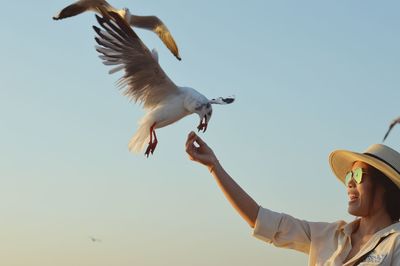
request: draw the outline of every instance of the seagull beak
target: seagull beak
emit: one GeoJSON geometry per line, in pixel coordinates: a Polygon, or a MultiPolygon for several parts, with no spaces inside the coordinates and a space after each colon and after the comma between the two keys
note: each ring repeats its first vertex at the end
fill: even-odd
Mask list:
{"type": "Polygon", "coordinates": [[[199,126],[197,127],[198,131],[199,131],[203,130],[203,134],[207,129],[208,124],[207,119],[207,115],[205,115],[201,120],[199,126]]]}

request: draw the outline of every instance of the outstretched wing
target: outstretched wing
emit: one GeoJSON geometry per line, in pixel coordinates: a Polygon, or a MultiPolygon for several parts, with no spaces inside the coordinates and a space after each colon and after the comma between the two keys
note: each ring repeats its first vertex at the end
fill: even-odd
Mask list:
{"type": "Polygon", "coordinates": [[[116,11],[115,9],[104,0],[79,0],[75,2],[62,9],[57,15],[53,16],[54,21],[55,20],[59,20],[75,16],[87,11],[91,10],[93,11],[100,12],[99,8],[102,8],[111,11],[116,11]]]}
{"type": "Polygon", "coordinates": [[[76,3],[74,3],[62,9],[59,13],[54,16],[53,17],[54,20],[58,20],[70,17],[75,16],[84,12],[88,10],[88,7],[78,2],[76,3]]]}
{"type": "Polygon", "coordinates": [[[128,23],[133,26],[145,29],[150,30],[157,34],[158,36],[179,61],[181,59],[177,45],[172,35],[166,26],[158,17],[154,16],[141,16],[135,15],[130,13],[129,9],[126,8],[118,10],[113,7],[105,0],[79,0],[64,8],[57,14],[52,18],[55,20],[59,20],[75,16],[90,10],[101,14],[103,10],[116,12],[126,19],[128,23]]]}
{"type": "Polygon", "coordinates": [[[123,18],[115,12],[109,12],[102,17],[95,15],[102,29],[92,26],[98,35],[94,38],[100,46],[96,46],[96,50],[101,53],[100,57],[105,65],[114,65],[115,67],[110,70],[110,74],[123,69],[125,73],[118,82],[121,87],[125,89],[124,93],[136,102],[138,101],[143,103],[145,108],[152,108],[165,99],[179,93],[179,89],[177,87],[164,72],[149,50],[123,18]]]}
{"type": "Polygon", "coordinates": [[[392,121],[387,132],[386,133],[383,139],[383,143],[385,141],[388,136],[390,132],[397,123],[400,123],[400,117],[392,121]]]}
{"type": "Polygon", "coordinates": [[[129,22],[132,26],[145,29],[150,30],[157,34],[167,47],[175,56],[179,60],[181,60],[178,49],[177,45],[169,30],[166,26],[158,17],[154,16],[140,16],[132,14],[130,18],[129,22]]]}

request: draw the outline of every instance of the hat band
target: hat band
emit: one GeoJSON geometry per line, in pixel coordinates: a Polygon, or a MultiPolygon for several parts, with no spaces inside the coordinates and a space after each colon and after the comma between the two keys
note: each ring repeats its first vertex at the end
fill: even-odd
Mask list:
{"type": "Polygon", "coordinates": [[[400,175],[400,171],[398,170],[392,165],[390,163],[375,155],[370,153],[364,153],[364,154],[379,160],[380,161],[388,165],[389,166],[396,172],[400,175]]]}

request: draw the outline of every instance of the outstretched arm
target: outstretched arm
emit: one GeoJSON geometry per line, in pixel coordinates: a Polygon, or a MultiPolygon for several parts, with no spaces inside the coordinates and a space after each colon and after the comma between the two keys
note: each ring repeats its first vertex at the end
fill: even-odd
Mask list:
{"type": "Polygon", "coordinates": [[[211,172],[220,188],[230,203],[246,221],[252,228],[254,228],[259,209],[259,205],[236,183],[223,168],[212,150],[204,141],[193,132],[191,132],[188,137],[186,144],[186,150],[191,160],[198,162],[208,167],[209,171],[211,172]]]}

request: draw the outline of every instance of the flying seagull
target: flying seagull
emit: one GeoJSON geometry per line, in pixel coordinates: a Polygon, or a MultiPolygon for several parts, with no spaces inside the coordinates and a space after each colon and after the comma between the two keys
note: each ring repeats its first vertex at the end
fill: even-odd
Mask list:
{"type": "Polygon", "coordinates": [[[390,132],[395,125],[399,123],[400,125],[400,117],[396,118],[398,119],[393,120],[389,126],[389,128],[383,139],[383,143],[385,140],[388,136],[390,132]]]}
{"type": "Polygon", "coordinates": [[[95,238],[91,236],[89,236],[90,240],[93,242],[101,242],[101,239],[95,238]]]}
{"type": "Polygon", "coordinates": [[[212,104],[229,104],[235,101],[233,97],[224,98],[220,97],[216,99],[209,100],[193,88],[176,86],[173,82],[162,69],[158,62],[158,55],[154,49],[151,53],[148,49],[128,24],[116,12],[108,12],[101,17],[96,15],[97,20],[102,29],[92,26],[97,34],[95,38],[98,45],[96,49],[100,54],[99,56],[105,65],[113,65],[114,67],[108,72],[111,74],[124,69],[124,74],[118,82],[119,86],[124,89],[124,94],[136,102],[142,103],[147,112],[144,117],[140,120],[138,129],[130,141],[129,146],[129,151],[140,152],[148,141],[148,146],[145,152],[147,157],[154,152],[158,142],[155,130],[173,123],[190,114],[197,113],[200,118],[200,123],[197,128],[201,131],[205,132],[209,121],[212,115],[212,104]]]}
{"type": "Polygon", "coordinates": [[[101,14],[101,10],[106,11],[112,11],[117,13],[123,17],[132,26],[145,29],[150,30],[157,34],[167,47],[174,55],[178,60],[182,60],[179,54],[178,48],[170,32],[166,26],[158,17],[154,16],[142,16],[134,15],[130,13],[129,9],[126,8],[118,10],[112,6],[104,0],[78,0],[78,1],[68,6],[61,10],[58,14],[53,17],[54,20],[58,20],[78,15],[86,11],[93,11],[97,13],[101,14]]]}

